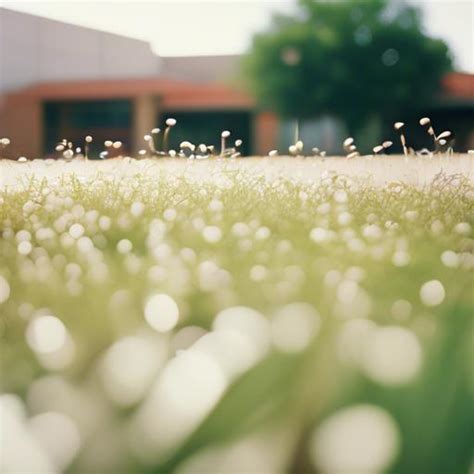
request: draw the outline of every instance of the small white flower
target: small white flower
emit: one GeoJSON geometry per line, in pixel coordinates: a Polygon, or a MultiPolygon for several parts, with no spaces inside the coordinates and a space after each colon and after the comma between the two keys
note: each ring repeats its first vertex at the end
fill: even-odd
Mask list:
{"type": "Polygon", "coordinates": [[[251,280],[258,282],[259,282],[265,279],[268,273],[268,272],[267,268],[262,265],[254,265],[250,270],[250,271],[249,275],[251,280]]]}
{"type": "Polygon", "coordinates": [[[222,232],[220,228],[216,226],[205,226],[203,230],[202,231],[203,239],[210,243],[216,243],[221,240],[222,236],[222,232]]]}
{"type": "Polygon", "coordinates": [[[420,298],[423,304],[429,307],[437,306],[442,303],[445,297],[445,290],[443,284],[438,280],[432,280],[423,284],[420,290],[420,298]]]}
{"type": "Polygon", "coordinates": [[[459,266],[460,260],[458,254],[451,250],[445,250],[441,255],[441,260],[443,264],[447,267],[452,268],[456,268],[459,266]]]}
{"type": "Polygon", "coordinates": [[[10,286],[7,280],[1,275],[0,276],[0,304],[3,303],[8,300],[8,299],[10,295],[10,286]]]}
{"type": "Polygon", "coordinates": [[[354,405],[337,411],[319,425],[311,438],[309,446],[311,459],[318,472],[333,473],[368,473],[385,472],[396,456],[399,444],[399,431],[395,422],[388,412],[376,406],[370,405],[354,405]]]}
{"type": "Polygon", "coordinates": [[[421,126],[424,126],[430,124],[430,119],[427,117],[423,117],[425,118],[421,118],[419,122],[421,126]]]}
{"type": "Polygon", "coordinates": [[[324,228],[318,227],[311,229],[310,236],[311,240],[312,240],[316,243],[322,243],[328,240],[331,236],[330,231],[324,228]]]}
{"type": "Polygon", "coordinates": [[[72,225],[69,230],[69,234],[75,239],[79,239],[83,235],[85,231],[84,227],[80,224],[78,223],[76,223],[72,225]]]}
{"type": "Polygon", "coordinates": [[[270,229],[267,227],[263,226],[259,228],[258,228],[255,234],[255,238],[258,240],[265,240],[270,237],[271,233],[270,229]]]}
{"type": "Polygon", "coordinates": [[[122,254],[126,254],[130,252],[133,248],[133,245],[131,241],[127,239],[121,239],[117,244],[117,251],[122,254]]]}
{"type": "Polygon", "coordinates": [[[149,298],[145,305],[144,311],[145,319],[152,328],[159,332],[167,332],[173,329],[179,321],[179,308],[173,298],[166,294],[155,294],[149,298]]]}
{"type": "Polygon", "coordinates": [[[163,218],[167,221],[170,222],[175,220],[177,216],[177,211],[173,208],[169,208],[165,210],[163,214],[163,218]]]}
{"type": "Polygon", "coordinates": [[[33,247],[32,246],[31,242],[27,241],[23,241],[19,243],[17,249],[18,253],[22,255],[27,255],[31,253],[33,247]]]}
{"type": "Polygon", "coordinates": [[[464,235],[469,235],[471,231],[471,226],[469,223],[465,222],[460,222],[454,227],[454,231],[459,234],[464,235]]]}
{"type": "Polygon", "coordinates": [[[208,206],[208,209],[212,212],[218,212],[222,211],[223,207],[224,207],[223,204],[220,200],[216,199],[212,199],[208,206]]]}
{"type": "Polygon", "coordinates": [[[395,252],[392,257],[392,264],[398,267],[403,267],[408,265],[410,261],[410,256],[407,252],[400,250],[396,252],[395,252]]]}
{"type": "Polygon", "coordinates": [[[132,203],[130,210],[131,214],[135,217],[138,217],[143,214],[145,207],[145,206],[142,202],[138,201],[136,201],[132,203]]]}

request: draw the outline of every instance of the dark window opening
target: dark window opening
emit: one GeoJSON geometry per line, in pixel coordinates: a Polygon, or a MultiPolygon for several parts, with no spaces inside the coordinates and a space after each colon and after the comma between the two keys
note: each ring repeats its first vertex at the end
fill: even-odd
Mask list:
{"type": "Polygon", "coordinates": [[[185,140],[189,141],[197,145],[201,143],[208,145],[214,145],[216,150],[220,150],[220,137],[222,131],[227,130],[231,131],[231,136],[227,142],[227,146],[233,146],[235,140],[239,139],[243,140],[243,144],[239,149],[243,155],[249,155],[252,149],[251,125],[252,119],[252,114],[248,111],[222,111],[218,110],[202,111],[174,111],[170,110],[161,112],[158,126],[163,130],[166,127],[165,120],[171,117],[177,119],[177,124],[172,130],[170,136],[170,148],[178,151],[180,143],[185,140]]]}
{"type": "Polygon", "coordinates": [[[46,102],[43,107],[44,125],[44,148],[45,155],[56,156],[55,145],[63,138],[74,143],[74,147],[83,147],[85,136],[91,135],[94,140],[90,147],[90,154],[91,158],[97,158],[100,152],[104,150],[104,140],[122,141],[124,152],[129,152],[131,148],[132,108],[131,100],[119,100],[69,101],[54,101],[46,102]]]}

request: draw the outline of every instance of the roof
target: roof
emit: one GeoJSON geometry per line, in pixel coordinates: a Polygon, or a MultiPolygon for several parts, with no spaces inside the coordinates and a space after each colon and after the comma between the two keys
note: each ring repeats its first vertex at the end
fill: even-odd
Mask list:
{"type": "Polygon", "coordinates": [[[155,96],[160,98],[162,108],[174,109],[187,108],[224,108],[245,109],[252,108],[256,101],[241,89],[222,83],[196,83],[174,79],[156,78],[144,78],[142,79],[99,80],[52,82],[43,83],[25,88],[15,93],[7,94],[6,98],[10,104],[20,104],[24,101],[33,100],[77,100],[130,98],[131,99],[143,96],[155,96]]]}
{"type": "Polygon", "coordinates": [[[458,99],[465,99],[474,100],[474,74],[457,72],[452,72],[445,75],[442,81],[443,90],[446,95],[453,98],[458,99]]]}

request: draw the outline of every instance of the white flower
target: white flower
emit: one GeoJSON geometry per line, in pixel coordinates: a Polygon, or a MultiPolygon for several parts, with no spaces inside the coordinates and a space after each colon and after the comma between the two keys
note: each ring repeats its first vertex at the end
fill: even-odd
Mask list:
{"type": "Polygon", "coordinates": [[[459,255],[453,251],[451,250],[445,250],[441,255],[441,260],[443,264],[447,267],[452,268],[456,268],[459,266],[460,260],[459,255]]]}
{"type": "Polygon", "coordinates": [[[130,252],[133,248],[133,245],[131,241],[127,239],[121,239],[117,244],[117,251],[122,254],[126,254],[130,252]]]}
{"type": "Polygon", "coordinates": [[[399,433],[394,420],[385,410],[373,405],[355,405],[338,411],[323,422],[315,431],[310,442],[310,455],[314,465],[322,472],[338,474],[383,472],[389,466],[397,454],[399,442],[399,433]]]}
{"type": "Polygon", "coordinates": [[[179,309],[173,298],[166,294],[155,294],[147,300],[144,311],[145,319],[152,328],[160,332],[167,332],[173,329],[179,321],[179,309]]]}
{"type": "Polygon", "coordinates": [[[402,327],[396,326],[387,326],[374,330],[366,342],[362,363],[363,369],[366,375],[376,382],[386,385],[398,385],[406,383],[412,380],[419,371],[422,363],[422,352],[420,344],[415,335],[410,331],[402,327]]]}
{"type": "Polygon", "coordinates": [[[8,300],[8,299],[10,295],[10,286],[7,280],[1,275],[0,276],[0,304],[3,303],[8,300]]]}
{"type": "Polygon", "coordinates": [[[432,280],[423,284],[420,290],[420,298],[423,304],[429,307],[436,306],[442,303],[445,297],[445,290],[443,284],[438,280],[432,280]]]}
{"type": "Polygon", "coordinates": [[[210,243],[215,243],[222,239],[222,232],[220,228],[216,226],[205,226],[203,230],[202,231],[203,239],[210,243]]]}

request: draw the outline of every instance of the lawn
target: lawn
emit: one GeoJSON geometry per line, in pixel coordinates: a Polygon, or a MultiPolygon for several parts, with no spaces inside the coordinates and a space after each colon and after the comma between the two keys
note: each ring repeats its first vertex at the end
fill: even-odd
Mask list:
{"type": "Polygon", "coordinates": [[[474,157],[457,155],[450,157],[271,158],[195,160],[149,159],[137,160],[0,162],[0,273],[1,409],[4,450],[2,471],[30,472],[213,473],[340,473],[449,474],[468,473],[474,435],[473,388],[474,157]]]}

